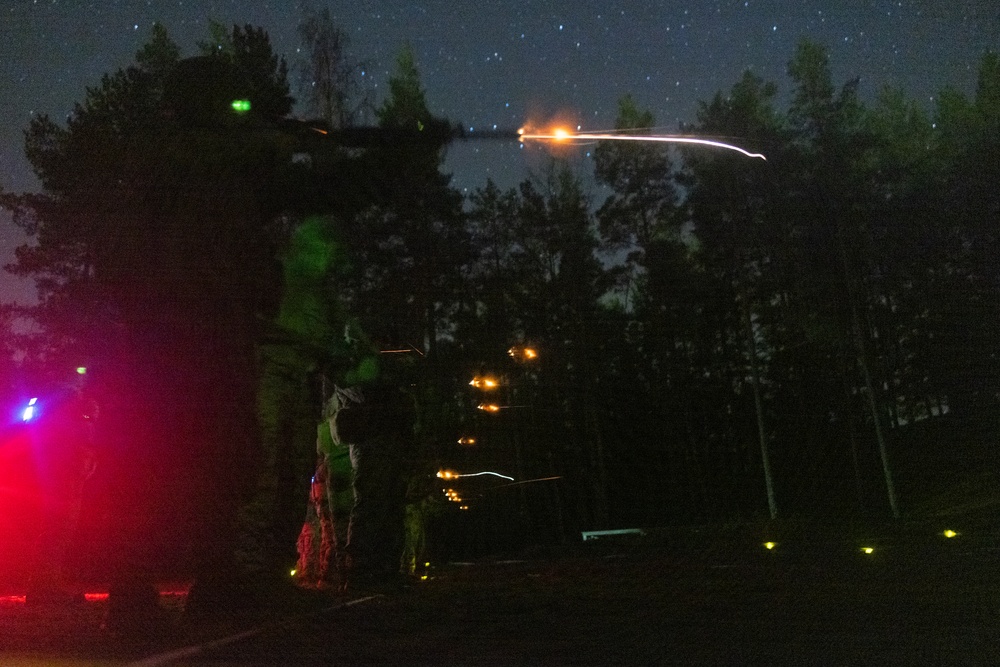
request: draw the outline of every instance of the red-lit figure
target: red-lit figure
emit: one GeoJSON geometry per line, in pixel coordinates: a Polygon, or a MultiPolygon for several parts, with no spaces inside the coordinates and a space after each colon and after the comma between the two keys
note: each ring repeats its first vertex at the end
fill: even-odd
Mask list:
{"type": "Polygon", "coordinates": [[[393,585],[399,581],[406,534],[407,489],[415,448],[414,428],[416,419],[414,396],[402,387],[411,387],[408,354],[412,346],[390,345],[371,345],[353,336],[354,330],[345,329],[345,340],[355,348],[356,355],[350,370],[344,374],[345,386],[337,386],[324,407],[325,422],[320,428],[317,448],[320,459],[311,487],[310,509],[299,538],[299,564],[306,575],[296,572],[301,584],[311,585],[322,571],[329,580],[332,559],[340,588],[366,588],[393,585]],[[342,518],[347,512],[337,512],[338,507],[350,507],[346,535],[342,518]],[[324,519],[324,503],[330,514],[329,525],[324,519]],[[333,545],[324,557],[323,544],[333,545]],[[329,540],[323,540],[324,531],[331,535],[329,540]],[[348,498],[341,492],[349,489],[348,498]]]}
{"type": "MultiPolygon", "coordinates": [[[[317,460],[315,471],[310,483],[306,517],[297,541],[298,559],[294,576],[299,585],[311,588],[342,588],[346,580],[343,547],[346,543],[348,526],[347,522],[353,499],[351,466],[347,447],[334,441],[331,417],[318,425],[316,442],[317,460]]],[[[332,410],[337,407],[334,399],[325,409],[332,410]]]]}
{"type": "Polygon", "coordinates": [[[33,469],[36,514],[31,567],[27,600],[29,604],[66,601],[69,597],[65,592],[65,569],[69,548],[78,527],[85,485],[97,468],[97,458],[94,439],[94,424],[98,416],[98,404],[84,392],[81,384],[71,389],[38,399],[25,412],[26,440],[30,446],[33,469]]]}
{"type": "Polygon", "coordinates": [[[339,582],[340,569],[337,565],[339,552],[335,524],[335,518],[327,455],[323,450],[321,437],[316,447],[319,451],[317,467],[310,484],[310,492],[306,518],[297,542],[297,548],[299,556],[296,568],[296,577],[300,584],[309,587],[322,588],[339,582]]]}

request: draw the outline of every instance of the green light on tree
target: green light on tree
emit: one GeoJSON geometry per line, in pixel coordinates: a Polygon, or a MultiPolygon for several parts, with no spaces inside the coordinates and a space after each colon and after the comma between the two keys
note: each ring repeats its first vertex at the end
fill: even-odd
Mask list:
{"type": "Polygon", "coordinates": [[[251,102],[247,99],[236,99],[231,102],[231,106],[233,110],[239,113],[244,113],[250,111],[251,107],[251,102]]]}

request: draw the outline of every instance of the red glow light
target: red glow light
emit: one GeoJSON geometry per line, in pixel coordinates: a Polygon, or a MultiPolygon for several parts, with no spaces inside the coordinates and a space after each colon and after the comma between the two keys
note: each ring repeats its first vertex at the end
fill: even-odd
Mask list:
{"type": "MultiPolygon", "coordinates": [[[[83,597],[86,602],[103,602],[109,599],[109,592],[99,591],[101,592],[87,592],[83,593],[83,597]]],[[[27,600],[27,595],[6,595],[0,597],[0,605],[25,604],[27,600]]],[[[188,593],[188,589],[171,589],[159,591],[161,596],[174,597],[185,597],[188,593]]]]}
{"type": "Polygon", "coordinates": [[[182,597],[188,595],[189,590],[185,589],[178,590],[163,590],[158,593],[162,596],[175,597],[179,596],[182,597]]]}

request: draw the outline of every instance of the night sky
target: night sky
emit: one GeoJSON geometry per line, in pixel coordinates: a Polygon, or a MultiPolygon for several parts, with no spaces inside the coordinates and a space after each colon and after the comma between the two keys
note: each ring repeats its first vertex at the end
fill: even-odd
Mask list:
{"type": "MultiPolygon", "coordinates": [[[[381,103],[401,44],[412,43],[432,111],[468,128],[517,128],[526,121],[543,122],[557,116],[592,130],[613,127],[619,97],[629,93],[653,113],[665,131],[676,131],[679,122],[693,121],[698,101],[731,88],[746,68],[778,84],[782,95],[790,91],[785,69],[799,38],[809,37],[828,47],[836,85],[860,76],[862,95],[870,99],[884,85],[899,87],[932,108],[934,96],[948,84],[972,95],[980,56],[988,49],[1000,52],[1000,0],[747,0],[672,0],[621,2],[582,0],[518,1],[442,0],[317,2],[309,6],[328,6],[336,22],[350,35],[350,55],[367,64],[364,77],[381,103]]],[[[295,67],[301,3],[258,0],[105,0],[94,2],[58,0],[3,0],[0,10],[0,185],[9,192],[38,188],[22,151],[22,132],[33,115],[43,113],[61,121],[101,75],[131,63],[136,50],[149,38],[152,23],[161,21],[186,56],[196,54],[196,42],[207,38],[207,19],[265,27],[275,48],[295,67]]],[[[447,167],[458,189],[474,189],[492,178],[504,187],[520,182],[540,160],[514,143],[464,142],[449,148],[447,167]]],[[[34,292],[30,285],[0,272],[0,301],[28,301],[34,292]]],[[[0,212],[0,265],[12,260],[12,249],[25,239],[0,212]]]]}

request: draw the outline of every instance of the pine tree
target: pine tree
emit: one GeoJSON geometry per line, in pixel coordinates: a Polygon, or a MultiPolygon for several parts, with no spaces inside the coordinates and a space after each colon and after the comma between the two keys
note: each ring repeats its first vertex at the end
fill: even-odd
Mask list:
{"type": "Polygon", "coordinates": [[[274,55],[263,29],[234,27],[222,46],[202,56],[184,59],[160,26],[136,57],[136,64],[104,77],[75,109],[64,128],[42,115],[28,127],[26,153],[40,177],[44,193],[7,198],[37,243],[19,249],[14,272],[36,278],[41,301],[35,313],[52,347],[90,357],[93,374],[106,389],[102,421],[106,453],[104,464],[113,470],[109,487],[118,511],[116,551],[124,561],[120,573],[148,569],[177,552],[164,527],[181,523],[197,527],[183,538],[193,543],[202,578],[226,572],[233,553],[235,511],[248,496],[260,454],[256,410],[256,344],[261,334],[260,322],[276,310],[280,280],[275,256],[280,237],[273,221],[287,204],[282,189],[295,141],[280,132],[277,123],[291,108],[283,61],[274,55]],[[231,104],[245,99],[251,108],[243,114],[231,104]]]}

